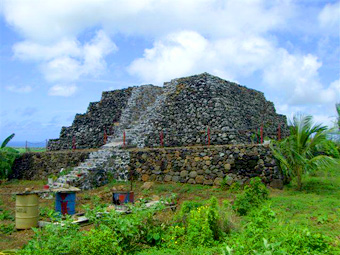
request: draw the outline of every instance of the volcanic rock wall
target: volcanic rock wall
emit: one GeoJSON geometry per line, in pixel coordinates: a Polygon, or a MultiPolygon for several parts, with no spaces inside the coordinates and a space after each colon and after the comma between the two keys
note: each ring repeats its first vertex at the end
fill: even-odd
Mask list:
{"type": "Polygon", "coordinates": [[[259,133],[261,125],[263,125],[264,136],[277,139],[279,124],[282,137],[288,135],[287,119],[284,115],[276,114],[274,106],[272,102],[266,100],[263,93],[219,78],[206,73],[202,74],[173,80],[164,86],[166,97],[162,105],[159,107],[158,112],[153,114],[154,118],[150,121],[152,129],[148,132],[145,141],[145,146],[150,147],[159,146],[159,142],[160,131],[163,132],[165,146],[184,146],[202,144],[207,144],[207,129],[210,128],[210,134],[211,144],[233,144],[250,143],[255,140],[255,135],[259,133]]]}
{"type": "Polygon", "coordinates": [[[93,102],[89,104],[86,114],[76,114],[72,126],[68,127],[62,127],[59,139],[53,139],[49,140],[47,147],[49,151],[71,149],[73,144],[73,138],[77,149],[90,148],[97,148],[104,144],[104,129],[109,133],[113,128],[115,122],[119,122],[122,111],[125,107],[133,89],[131,86],[130,88],[105,92],[102,93],[102,99],[98,102],[93,102]]]}
{"type": "Polygon", "coordinates": [[[69,151],[47,152],[33,152],[23,153],[20,157],[16,159],[13,165],[12,170],[13,171],[10,178],[30,180],[36,180],[47,179],[48,175],[53,175],[57,176],[62,168],[74,167],[85,160],[88,156],[92,150],[79,150],[75,151],[67,150],[69,151]]]}
{"type": "Polygon", "coordinates": [[[264,183],[276,188],[282,188],[282,182],[283,178],[281,172],[272,156],[269,146],[265,145],[255,145],[247,144],[245,145],[226,145],[206,146],[184,147],[160,148],[129,150],[130,156],[130,164],[131,170],[137,172],[140,180],[147,181],[154,181],[177,182],[194,184],[219,185],[225,177],[229,185],[236,181],[243,183],[256,176],[260,177],[264,183]]]}

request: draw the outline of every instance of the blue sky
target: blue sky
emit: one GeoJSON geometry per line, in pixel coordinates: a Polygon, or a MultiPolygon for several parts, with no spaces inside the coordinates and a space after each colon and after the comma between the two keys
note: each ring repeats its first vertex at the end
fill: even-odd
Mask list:
{"type": "Polygon", "coordinates": [[[45,0],[15,1],[0,0],[0,141],[15,131],[15,141],[27,141],[35,142],[58,137],[61,127],[71,125],[75,114],[85,112],[89,102],[99,100],[103,91],[150,83],[158,85],[175,78],[206,72],[264,92],[267,99],[274,102],[277,112],[290,116],[297,112],[312,114],[315,120],[330,126],[336,115],[334,103],[340,102],[340,1],[246,0],[102,0],[45,0]]]}

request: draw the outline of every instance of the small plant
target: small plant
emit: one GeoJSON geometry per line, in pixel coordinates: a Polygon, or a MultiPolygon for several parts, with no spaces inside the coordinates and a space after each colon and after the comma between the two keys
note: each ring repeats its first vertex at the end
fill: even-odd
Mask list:
{"type": "Polygon", "coordinates": [[[237,193],[241,191],[242,190],[242,186],[239,181],[234,181],[236,182],[233,182],[230,186],[228,191],[232,193],[237,193]]]}
{"type": "Polygon", "coordinates": [[[251,179],[249,184],[244,186],[244,192],[236,196],[236,198],[232,207],[239,215],[246,215],[249,211],[255,207],[259,206],[263,201],[268,199],[268,190],[262,182],[260,178],[256,177],[251,179]]]}
{"type": "Polygon", "coordinates": [[[83,195],[83,199],[86,200],[91,200],[91,198],[90,194],[86,193],[83,195]]]}
{"type": "Polygon", "coordinates": [[[72,220],[69,216],[67,219],[63,221],[63,224],[51,224],[47,225],[42,229],[33,228],[35,235],[32,240],[30,240],[28,244],[24,246],[23,250],[20,251],[20,254],[55,255],[53,254],[79,254],[80,249],[78,240],[80,240],[82,234],[79,230],[79,226],[75,224],[72,224],[72,220]]]}
{"type": "Polygon", "coordinates": [[[6,220],[10,220],[14,221],[14,216],[9,212],[11,211],[4,210],[2,211],[0,211],[0,221],[6,220]]]}
{"type": "Polygon", "coordinates": [[[10,234],[14,232],[15,230],[15,225],[14,223],[6,224],[2,224],[1,222],[0,227],[0,233],[5,234],[10,234]]]}
{"type": "Polygon", "coordinates": [[[56,221],[60,221],[61,217],[60,213],[55,211],[56,210],[51,209],[47,207],[40,207],[40,215],[41,217],[50,219],[52,222],[56,221]]]}
{"type": "Polygon", "coordinates": [[[92,204],[97,205],[98,205],[101,199],[99,196],[95,195],[90,198],[92,203],[92,204]]]}
{"type": "MultiPolygon", "coordinates": [[[[227,175],[227,176],[224,177],[220,185],[220,189],[225,190],[229,189],[230,185],[228,184],[232,179],[231,177],[227,175]]],[[[232,181],[231,186],[233,183],[232,181]]]]}

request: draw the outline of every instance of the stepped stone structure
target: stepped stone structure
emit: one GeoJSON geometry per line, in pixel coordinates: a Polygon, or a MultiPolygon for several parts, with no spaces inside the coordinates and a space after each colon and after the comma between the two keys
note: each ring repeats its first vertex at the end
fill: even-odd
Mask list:
{"type": "Polygon", "coordinates": [[[260,131],[262,125],[264,136],[271,138],[276,138],[280,128],[281,137],[288,135],[288,129],[286,117],[276,113],[273,103],[266,100],[263,93],[222,79],[204,72],[203,74],[171,80],[162,87],[147,85],[119,90],[104,92],[100,101],[90,104],[85,114],[77,114],[71,127],[63,127],[59,139],[51,139],[48,144],[48,150],[56,150],[71,149],[74,145],[78,148],[100,148],[97,152],[92,152],[87,160],[77,167],[67,176],[61,177],[60,182],[69,182],[75,185],[87,188],[105,183],[105,177],[109,172],[118,179],[126,179],[129,168],[129,153],[125,150],[121,150],[124,132],[128,146],[141,148],[150,147],[160,147],[161,136],[166,147],[180,147],[207,144],[209,136],[210,145],[237,144],[251,144],[260,131]],[[109,135],[107,143],[103,146],[105,133],[109,135]]]}
{"type": "Polygon", "coordinates": [[[225,144],[252,143],[252,135],[258,132],[262,124],[264,128],[264,135],[276,139],[279,124],[283,137],[288,134],[287,121],[285,116],[276,113],[273,103],[265,99],[263,93],[219,78],[206,73],[198,75],[176,79],[164,84],[164,87],[149,85],[118,90],[103,92],[102,99],[98,102],[90,103],[86,114],[76,114],[72,126],[62,128],[60,138],[49,140],[48,150],[54,150],[71,149],[73,140],[77,149],[86,148],[97,148],[104,144],[104,131],[111,136],[111,140],[122,138],[124,130],[129,144],[139,147],[155,147],[160,146],[159,135],[162,130],[164,137],[164,145],[169,146],[185,146],[206,144],[207,134],[207,127],[210,127],[211,144],[225,144]]]}

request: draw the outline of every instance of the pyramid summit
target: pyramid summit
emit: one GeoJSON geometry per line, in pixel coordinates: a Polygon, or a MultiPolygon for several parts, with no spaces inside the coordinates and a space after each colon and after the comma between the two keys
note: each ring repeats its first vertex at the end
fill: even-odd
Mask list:
{"type": "Polygon", "coordinates": [[[283,137],[288,134],[287,120],[285,116],[276,113],[273,103],[266,100],[263,93],[222,79],[207,73],[174,79],[169,82],[165,82],[163,87],[151,85],[145,85],[118,90],[103,92],[100,102],[91,102],[85,114],[77,114],[71,126],[62,128],[59,139],[51,139],[48,144],[48,150],[58,150],[69,149],[73,146],[77,148],[96,148],[102,146],[107,135],[107,142],[116,141],[123,138],[124,132],[128,145],[140,147],[155,147],[160,146],[160,134],[165,146],[184,146],[201,145],[207,143],[207,132],[209,132],[210,144],[244,144],[254,142],[254,138],[262,125],[265,136],[276,139],[279,127],[283,137]]]}

